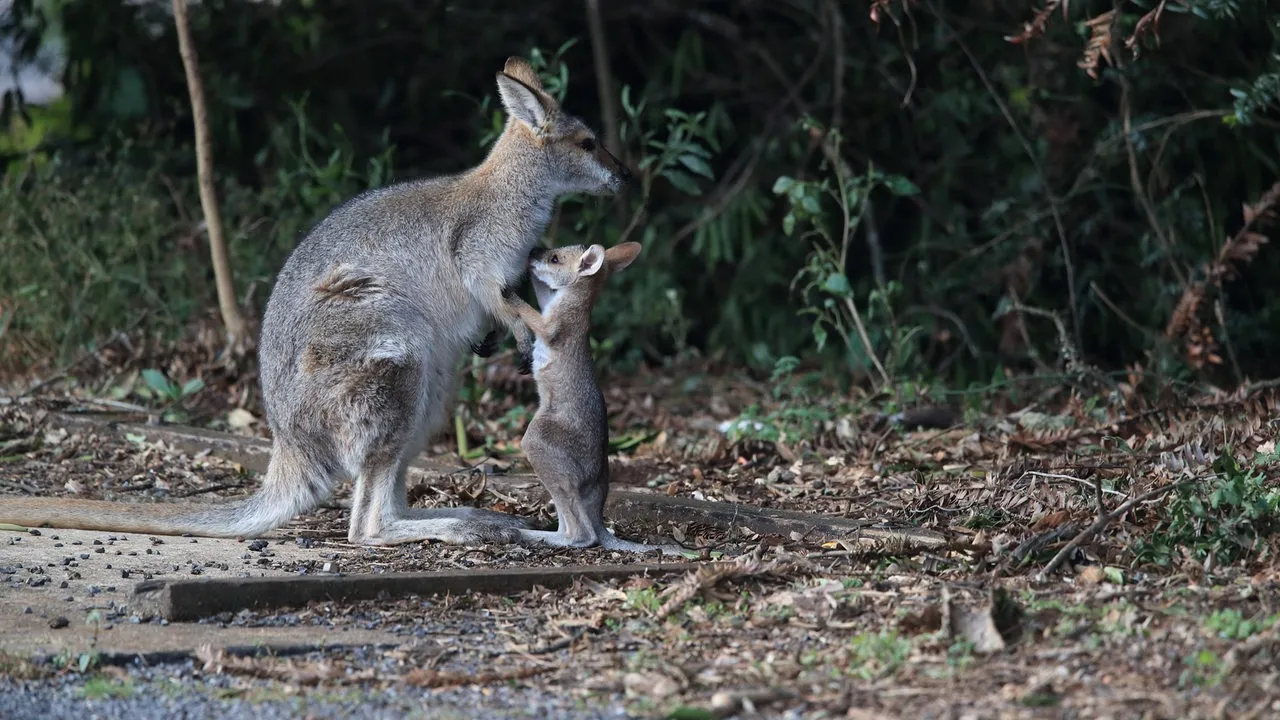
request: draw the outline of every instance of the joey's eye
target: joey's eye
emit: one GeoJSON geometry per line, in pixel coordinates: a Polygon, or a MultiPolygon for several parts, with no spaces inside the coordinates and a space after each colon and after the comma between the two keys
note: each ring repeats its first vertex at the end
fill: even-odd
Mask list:
{"type": "Polygon", "coordinates": [[[592,151],[596,148],[596,144],[594,140],[590,138],[586,138],[579,143],[579,145],[583,150],[588,152],[592,151]]]}
{"type": "Polygon", "coordinates": [[[560,261],[558,255],[552,254],[549,258],[549,264],[559,264],[560,261]]]}

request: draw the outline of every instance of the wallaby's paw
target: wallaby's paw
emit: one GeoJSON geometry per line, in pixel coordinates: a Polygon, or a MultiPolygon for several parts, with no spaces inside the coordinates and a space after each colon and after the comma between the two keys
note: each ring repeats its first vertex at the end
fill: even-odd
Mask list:
{"type": "Polygon", "coordinates": [[[477,356],[483,358],[491,357],[497,350],[499,342],[498,330],[491,330],[480,342],[471,344],[471,351],[477,356]]]}

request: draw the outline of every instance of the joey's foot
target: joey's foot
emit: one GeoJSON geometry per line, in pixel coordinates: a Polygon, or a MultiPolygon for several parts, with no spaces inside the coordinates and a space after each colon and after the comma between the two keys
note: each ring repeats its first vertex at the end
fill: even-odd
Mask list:
{"type": "Polygon", "coordinates": [[[499,339],[497,330],[491,330],[480,342],[471,344],[471,351],[477,356],[483,358],[491,357],[497,350],[499,339]]]}
{"type": "Polygon", "coordinates": [[[638,543],[621,539],[606,529],[600,538],[600,546],[607,550],[625,552],[648,553],[659,549],[664,555],[675,556],[682,556],[685,551],[683,547],[674,544],[654,545],[638,543]]]}

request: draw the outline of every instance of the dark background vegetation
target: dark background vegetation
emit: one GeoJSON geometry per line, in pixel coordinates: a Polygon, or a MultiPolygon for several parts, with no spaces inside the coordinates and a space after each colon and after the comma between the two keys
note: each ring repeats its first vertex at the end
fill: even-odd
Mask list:
{"type": "MultiPolygon", "coordinates": [[[[1011,373],[1052,373],[1084,363],[1111,372],[1141,367],[1172,379],[1232,383],[1269,374],[1280,347],[1280,306],[1269,295],[1280,280],[1280,249],[1262,243],[1269,189],[1280,179],[1280,15],[1270,3],[1216,0],[1026,4],[1009,0],[605,0],[599,3],[612,87],[603,101],[585,2],[297,1],[204,0],[190,9],[211,116],[221,198],[239,293],[256,319],[275,273],[303,232],[336,204],[365,188],[428,173],[460,170],[479,161],[500,123],[492,77],[511,53],[533,58],[568,107],[602,129],[609,106],[618,115],[622,154],[642,178],[617,202],[567,199],[549,231],[555,243],[641,240],[646,253],[602,298],[594,326],[602,363],[622,369],[695,351],[766,372],[789,355],[854,381],[925,377],[960,387],[1011,373]]],[[[0,359],[7,371],[62,365],[121,331],[171,338],[217,307],[195,184],[190,107],[168,2],[16,0],[0,31],[29,62],[58,42],[65,57],[65,98],[40,108],[9,92],[0,124],[0,359]]]]}

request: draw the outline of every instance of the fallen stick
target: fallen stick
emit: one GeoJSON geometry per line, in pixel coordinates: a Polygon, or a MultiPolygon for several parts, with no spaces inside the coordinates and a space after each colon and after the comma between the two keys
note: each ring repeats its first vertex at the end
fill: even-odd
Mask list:
{"type": "Polygon", "coordinates": [[[1102,516],[1078,534],[1065,546],[1058,552],[1037,576],[1037,581],[1044,581],[1050,573],[1057,569],[1061,565],[1075,548],[1090,539],[1107,525],[1127,512],[1137,505],[1148,500],[1153,499],[1178,488],[1193,485],[1200,480],[1177,483],[1161,487],[1139,496],[1131,498],[1106,515],[1102,516]]]}

